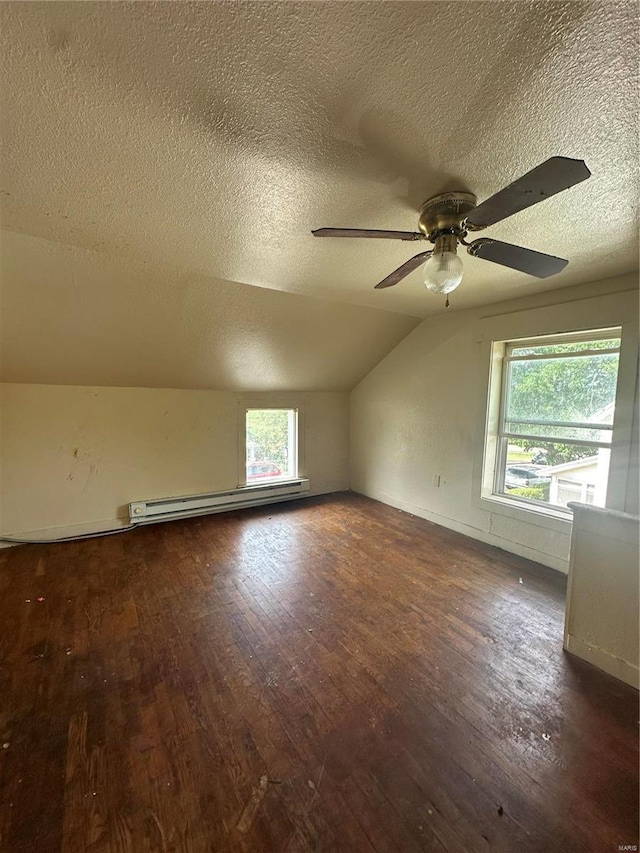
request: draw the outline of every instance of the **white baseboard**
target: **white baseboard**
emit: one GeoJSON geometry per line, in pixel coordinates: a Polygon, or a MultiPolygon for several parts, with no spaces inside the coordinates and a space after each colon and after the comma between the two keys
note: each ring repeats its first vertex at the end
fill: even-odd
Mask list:
{"type": "Polygon", "coordinates": [[[628,684],[637,689],[640,687],[640,674],[638,666],[615,656],[611,653],[602,649],[590,646],[583,641],[570,634],[566,638],[564,645],[566,651],[584,660],[616,678],[628,684]]]}
{"type": "MultiPolygon", "coordinates": [[[[112,518],[61,526],[57,526],[41,529],[33,529],[0,534],[12,538],[28,540],[61,539],[78,536],[97,534],[129,526],[129,518],[112,518]]],[[[0,547],[13,547],[14,543],[0,542],[0,547]]]]}
{"type": "MultiPolygon", "coordinates": [[[[0,536],[6,536],[10,538],[36,540],[63,539],[69,537],[97,534],[129,526],[129,517],[116,517],[112,518],[61,526],[57,526],[41,529],[33,529],[1,533],[0,536]]],[[[299,497],[304,498],[329,493],[347,491],[348,489],[342,484],[327,484],[309,492],[304,493],[299,497]]],[[[17,543],[0,542],[0,548],[14,547],[17,543]]]]}
{"type": "Polygon", "coordinates": [[[495,535],[489,532],[457,521],[448,517],[431,512],[419,506],[392,497],[384,493],[366,493],[353,488],[353,491],[424,519],[430,522],[494,546],[514,554],[541,564],[556,570],[564,574],[568,573],[569,561],[495,535]]]}

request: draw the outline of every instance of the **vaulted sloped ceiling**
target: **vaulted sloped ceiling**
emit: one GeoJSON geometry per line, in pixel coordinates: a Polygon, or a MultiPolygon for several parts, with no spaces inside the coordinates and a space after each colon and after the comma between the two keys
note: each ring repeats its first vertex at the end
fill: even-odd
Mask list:
{"type": "Polygon", "coordinates": [[[441,299],[425,291],[417,271],[394,289],[373,291],[374,284],[414,253],[415,245],[387,241],[315,240],[309,231],[322,226],[416,229],[419,203],[441,191],[464,188],[484,198],[553,154],[586,159],[592,179],[491,229],[491,236],[570,259],[560,276],[540,281],[463,254],[466,273],[451,310],[632,271],[637,269],[637,3],[395,2],[74,3],[6,2],[0,5],[2,29],[2,369],[7,381],[218,387],[349,388],[424,316],[444,310],[441,299]]]}
{"type": "Polygon", "coordinates": [[[399,314],[228,282],[114,254],[73,247],[31,236],[5,232],[1,259],[4,319],[3,340],[3,371],[7,381],[116,386],[246,390],[349,390],[419,322],[399,314]]]}

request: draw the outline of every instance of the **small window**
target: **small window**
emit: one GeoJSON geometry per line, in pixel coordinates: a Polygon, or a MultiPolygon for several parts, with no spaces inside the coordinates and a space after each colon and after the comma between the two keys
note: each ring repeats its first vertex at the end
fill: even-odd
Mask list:
{"type": "Polygon", "coordinates": [[[256,409],[246,409],[246,483],[258,483],[297,478],[297,409],[256,409]]]}
{"type": "Polygon", "coordinates": [[[615,407],[620,345],[620,328],[596,333],[548,337],[495,344],[504,352],[499,419],[495,445],[495,459],[487,461],[494,466],[494,494],[530,504],[563,509],[573,500],[605,507],[615,407]]]}

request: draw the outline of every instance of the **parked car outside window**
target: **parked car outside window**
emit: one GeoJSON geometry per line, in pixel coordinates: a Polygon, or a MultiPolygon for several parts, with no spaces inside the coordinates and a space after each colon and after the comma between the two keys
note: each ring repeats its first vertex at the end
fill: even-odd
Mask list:
{"type": "Polygon", "coordinates": [[[551,477],[545,475],[537,466],[529,465],[522,465],[518,466],[507,466],[505,472],[505,489],[509,489],[534,486],[547,484],[551,482],[551,477]]]}
{"type": "Polygon", "coordinates": [[[271,478],[281,476],[281,470],[275,463],[267,461],[263,461],[259,462],[251,462],[247,464],[247,479],[266,478],[271,478]]]}

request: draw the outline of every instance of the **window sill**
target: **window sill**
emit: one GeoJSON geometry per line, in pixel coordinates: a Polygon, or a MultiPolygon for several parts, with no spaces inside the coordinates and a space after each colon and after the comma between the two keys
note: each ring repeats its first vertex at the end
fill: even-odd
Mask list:
{"type": "Polygon", "coordinates": [[[241,483],[237,488],[240,489],[256,490],[262,488],[266,489],[278,486],[282,486],[298,484],[309,484],[309,480],[304,477],[278,477],[274,478],[262,478],[241,483]]]}
{"type": "Polygon", "coordinates": [[[572,524],[572,514],[551,508],[543,508],[533,507],[503,496],[494,494],[487,494],[481,496],[481,505],[484,510],[501,514],[529,524],[561,532],[570,532],[572,524]]]}
{"type": "Polygon", "coordinates": [[[237,487],[240,489],[252,489],[258,486],[276,486],[282,483],[300,483],[307,478],[304,477],[259,477],[254,480],[248,480],[237,487]]]}

